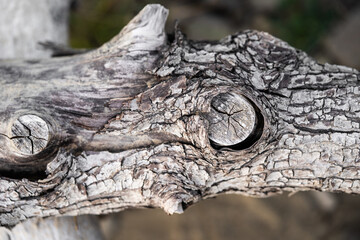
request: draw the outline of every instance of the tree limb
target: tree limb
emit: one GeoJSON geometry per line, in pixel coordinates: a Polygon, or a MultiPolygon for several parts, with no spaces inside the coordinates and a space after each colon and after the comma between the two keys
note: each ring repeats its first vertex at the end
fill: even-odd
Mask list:
{"type": "Polygon", "coordinates": [[[356,70],[341,66],[318,63],[304,53],[264,32],[246,31],[225,38],[218,42],[195,42],[187,40],[177,28],[174,41],[168,43],[164,32],[167,10],[159,5],[148,5],[113,39],[95,51],[75,56],[35,61],[0,61],[0,101],[0,219],[0,225],[13,225],[27,218],[61,215],[100,214],[117,211],[131,207],[160,207],[170,214],[183,212],[184,208],[198,200],[222,193],[238,193],[250,196],[265,197],[275,193],[311,190],[354,193],[360,193],[359,161],[360,129],[360,73],[356,70]],[[24,115],[35,115],[46,122],[48,130],[47,146],[36,153],[25,153],[14,144],[11,129],[14,123],[24,115]],[[220,129],[218,134],[214,134],[214,129],[220,129]]]}

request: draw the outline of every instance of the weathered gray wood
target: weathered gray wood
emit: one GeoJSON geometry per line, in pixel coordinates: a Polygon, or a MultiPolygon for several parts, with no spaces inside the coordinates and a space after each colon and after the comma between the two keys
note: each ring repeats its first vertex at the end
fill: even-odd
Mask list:
{"type": "Polygon", "coordinates": [[[96,216],[81,216],[77,217],[64,217],[40,219],[31,219],[31,221],[25,221],[17,225],[10,230],[2,227],[0,227],[0,239],[3,240],[73,240],[101,240],[105,239],[100,229],[99,223],[96,216]]]}
{"type": "MultiPolygon", "coordinates": [[[[7,2],[5,8],[3,5],[0,10],[0,19],[5,17],[7,21],[2,21],[0,25],[0,58],[46,57],[50,56],[50,51],[40,48],[37,41],[47,39],[48,35],[53,37],[49,38],[58,42],[66,41],[67,26],[66,16],[68,13],[66,7],[70,2],[66,0],[57,0],[45,1],[41,0],[29,1],[16,0],[16,1],[7,2]],[[62,35],[61,38],[57,38],[58,34],[62,35]],[[50,23],[53,27],[48,27],[50,23]],[[17,15],[20,11],[21,15],[17,15]]],[[[59,239],[63,240],[94,239],[99,240],[103,239],[97,217],[88,215],[77,217],[52,217],[44,219],[37,219],[33,218],[22,222],[10,230],[4,227],[0,227],[0,240],[32,240],[41,239],[54,240],[59,239]]],[[[31,155],[40,152],[47,144],[49,136],[49,130],[47,124],[42,119],[35,115],[21,115],[15,121],[11,127],[12,140],[15,146],[14,151],[20,151],[21,153],[31,155]]],[[[52,54],[71,53],[71,51],[64,49],[52,49],[52,54]]],[[[0,0],[0,6],[5,2],[0,0]]],[[[50,43],[46,43],[48,48],[50,43]]]]}
{"type": "Polygon", "coordinates": [[[251,102],[242,95],[231,92],[223,93],[216,96],[212,99],[211,108],[208,119],[209,121],[209,139],[219,146],[233,146],[242,142],[250,136],[256,129],[255,127],[257,122],[255,110],[251,102]]]}
{"type": "Polygon", "coordinates": [[[34,0],[30,1],[26,0],[18,0],[12,1],[4,0],[0,0],[0,31],[0,59],[9,59],[18,58],[35,59],[39,58],[50,57],[52,52],[40,47],[39,42],[50,41],[59,44],[66,44],[68,39],[68,26],[67,22],[68,18],[70,4],[70,0],[34,0]]]}
{"type": "Polygon", "coordinates": [[[0,224],[12,225],[29,218],[62,215],[101,214],[133,207],[161,207],[169,214],[180,213],[190,204],[221,193],[238,193],[250,196],[265,197],[276,193],[314,190],[335,192],[360,193],[359,159],[360,135],[360,73],[356,70],[341,66],[318,63],[304,53],[264,32],[247,31],[230,36],[218,42],[195,42],[187,40],[178,29],[172,42],[167,41],[163,28],[168,11],[158,5],[148,5],[118,36],[97,50],[85,54],[48,60],[30,61],[0,61],[0,102],[0,170],[0,224]],[[230,147],[216,148],[209,139],[213,98],[233,91],[244,96],[254,107],[256,114],[255,132],[249,140],[240,141],[235,148],[230,147]],[[52,133],[46,148],[37,154],[30,156],[14,152],[11,147],[10,130],[15,118],[25,114],[34,114],[45,120],[52,133]]]}
{"type": "Polygon", "coordinates": [[[14,122],[11,128],[12,133],[11,138],[18,150],[22,153],[31,155],[36,154],[42,151],[46,146],[48,142],[49,136],[49,129],[45,121],[39,117],[35,115],[22,115],[14,122]]]}

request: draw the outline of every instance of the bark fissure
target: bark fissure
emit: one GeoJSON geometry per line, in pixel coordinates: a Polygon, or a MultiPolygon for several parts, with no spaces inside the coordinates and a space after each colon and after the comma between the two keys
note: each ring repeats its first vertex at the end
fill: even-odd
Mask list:
{"type": "MultiPolygon", "coordinates": [[[[182,212],[189,205],[205,198],[228,192],[260,197],[264,197],[277,193],[310,190],[355,193],[360,193],[360,75],[357,70],[335,65],[319,64],[304,53],[264,32],[246,31],[225,38],[217,42],[198,42],[187,40],[177,27],[172,43],[167,41],[163,26],[168,12],[159,5],[149,5],[113,39],[97,50],[74,56],[35,61],[0,61],[0,81],[6,90],[0,90],[0,99],[3,103],[0,107],[0,180],[0,224],[9,226],[28,218],[61,215],[102,214],[132,207],[161,207],[169,214],[182,212]],[[241,140],[234,145],[217,148],[208,135],[212,123],[209,119],[213,97],[227,93],[238,94],[249,100],[255,109],[257,123],[247,143],[237,131],[242,128],[240,120],[226,122],[228,131],[241,140]],[[45,120],[52,132],[47,147],[37,154],[25,155],[11,150],[9,127],[15,118],[26,114],[33,114],[45,120]],[[22,178],[30,173],[39,178],[22,178]]],[[[224,122],[242,112],[219,110],[216,114],[225,114],[224,122]]],[[[230,104],[225,99],[222,104],[230,104]]]]}

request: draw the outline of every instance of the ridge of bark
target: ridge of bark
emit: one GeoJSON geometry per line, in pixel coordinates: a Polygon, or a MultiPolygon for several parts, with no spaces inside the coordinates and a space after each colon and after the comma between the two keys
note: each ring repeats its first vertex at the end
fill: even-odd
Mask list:
{"type": "Polygon", "coordinates": [[[360,73],[356,70],[341,66],[318,63],[304,53],[267,33],[249,30],[225,38],[217,42],[197,42],[189,40],[176,28],[175,40],[168,47],[158,21],[165,21],[167,11],[159,5],[152,5],[144,10],[113,40],[99,49],[85,54],[35,62],[13,61],[0,62],[0,81],[7,91],[0,89],[0,100],[4,101],[0,108],[0,169],[8,175],[0,174],[0,224],[10,226],[28,218],[62,215],[101,214],[122,210],[131,207],[160,207],[170,214],[183,212],[184,208],[200,200],[222,193],[237,193],[250,196],[265,197],[277,193],[310,190],[353,193],[360,194],[360,131],[360,73]],[[235,92],[244,96],[252,102],[263,119],[262,128],[257,129],[258,139],[240,150],[226,148],[214,149],[208,137],[209,122],[206,117],[210,110],[213,97],[226,92],[235,92]],[[15,117],[25,114],[34,114],[47,120],[52,136],[46,149],[40,153],[30,157],[14,152],[9,141],[8,128],[15,117]],[[142,27],[147,18],[151,18],[158,33],[134,38],[134,44],[128,42],[129,31],[142,27]],[[16,177],[21,173],[34,174],[35,179],[16,177]],[[37,174],[46,169],[46,177],[36,178],[37,174]],[[148,48],[143,47],[150,37],[148,48]]]}

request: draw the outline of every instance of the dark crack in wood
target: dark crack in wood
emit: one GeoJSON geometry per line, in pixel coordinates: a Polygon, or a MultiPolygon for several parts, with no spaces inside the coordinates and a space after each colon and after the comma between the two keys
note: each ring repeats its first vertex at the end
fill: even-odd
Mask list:
{"type": "Polygon", "coordinates": [[[239,144],[245,140],[253,133],[257,123],[257,119],[255,110],[251,102],[245,97],[239,94],[232,92],[228,92],[226,93],[221,93],[213,98],[211,104],[211,110],[207,117],[210,123],[209,130],[209,138],[216,147],[231,147],[239,144]]]}
{"type": "MultiPolygon", "coordinates": [[[[222,193],[237,193],[249,196],[266,197],[276,193],[312,190],[360,194],[360,75],[357,70],[341,66],[318,63],[305,53],[264,32],[246,31],[227,37],[218,42],[188,41],[177,28],[174,40],[170,44],[163,29],[168,11],[159,5],[148,5],[113,39],[98,49],[84,54],[44,60],[30,63],[22,60],[0,62],[0,163],[0,169],[14,172],[7,175],[0,174],[0,224],[10,226],[28,218],[64,215],[101,214],[139,207],[160,207],[170,214],[183,212],[183,207],[203,199],[222,193]],[[38,154],[22,158],[10,151],[8,133],[12,115],[28,109],[48,118],[51,129],[55,129],[48,146],[38,154]],[[239,109],[230,96],[229,105],[221,107],[211,103],[214,97],[224,93],[241,93],[255,110],[256,121],[253,133],[234,131],[242,128],[240,122],[230,118],[240,118],[246,111],[239,109]],[[212,138],[224,145],[240,142],[234,146],[215,149],[209,140],[209,127],[221,126],[223,136],[212,138]],[[20,173],[39,165],[36,171],[45,171],[46,177],[20,179],[20,173]],[[235,133],[230,136],[231,142],[220,142],[229,136],[224,134],[228,128],[235,133]],[[216,119],[227,124],[218,125],[216,119]],[[216,116],[209,120],[212,111],[216,116]]],[[[23,128],[24,134],[30,134],[23,128]]]]}
{"type": "Polygon", "coordinates": [[[29,115],[23,115],[16,119],[11,128],[11,132],[12,134],[11,138],[14,144],[21,153],[26,154],[36,154],[42,151],[46,146],[48,142],[49,136],[49,130],[48,126],[44,120],[39,117],[35,115],[27,114],[29,115]]]}

